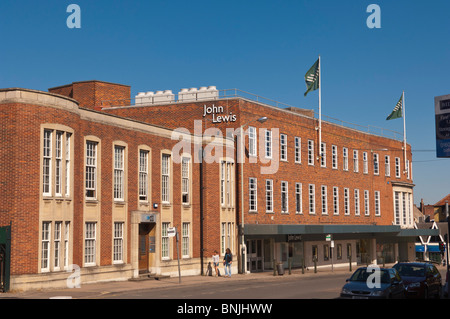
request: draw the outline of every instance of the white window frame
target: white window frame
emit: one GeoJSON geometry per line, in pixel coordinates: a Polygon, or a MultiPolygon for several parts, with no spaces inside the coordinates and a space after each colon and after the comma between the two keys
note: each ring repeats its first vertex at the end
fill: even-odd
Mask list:
{"type": "Polygon", "coordinates": [[[288,182],[286,181],[281,181],[281,212],[282,214],[286,214],[289,213],[289,209],[288,190],[288,182]]]}
{"type": "Polygon", "coordinates": [[[315,185],[313,184],[309,184],[308,188],[309,190],[308,194],[309,196],[309,213],[313,215],[315,214],[315,185]]]}
{"type": "Polygon", "coordinates": [[[188,222],[183,222],[182,225],[182,240],[181,247],[182,245],[182,250],[181,255],[182,253],[182,258],[189,258],[190,256],[190,223],[188,222]]]}
{"type": "Polygon", "coordinates": [[[113,185],[113,194],[115,201],[124,201],[124,197],[125,197],[124,193],[125,173],[125,147],[117,145],[114,145],[114,162],[113,185]]]}
{"type": "Polygon", "coordinates": [[[381,216],[380,197],[380,191],[375,191],[374,193],[375,209],[375,216],[381,216]]]}
{"type": "Polygon", "coordinates": [[[360,196],[359,189],[355,189],[354,192],[354,200],[355,212],[355,216],[360,216],[360,196]]]}
{"type": "Polygon", "coordinates": [[[374,153],[373,156],[374,173],[374,175],[379,175],[379,157],[378,153],[374,153]]]}
{"type": "Polygon", "coordinates": [[[301,163],[301,138],[299,137],[295,137],[295,163],[301,163]]]}
{"type": "Polygon", "coordinates": [[[359,161],[358,156],[359,158],[358,150],[353,150],[353,171],[356,173],[360,172],[359,171],[359,161]]]}
{"type": "Polygon", "coordinates": [[[182,181],[181,190],[182,204],[185,205],[189,205],[190,203],[190,158],[188,157],[182,157],[181,173],[182,181]]]}
{"type": "Polygon", "coordinates": [[[170,180],[171,172],[171,158],[170,154],[162,154],[161,159],[161,199],[163,204],[170,204],[171,194],[170,180]]]}
{"type": "Polygon", "coordinates": [[[265,184],[266,202],[266,212],[269,213],[273,213],[273,180],[271,179],[266,179],[265,184]]]}
{"type": "Polygon", "coordinates": [[[45,129],[43,139],[43,196],[52,196],[52,139],[53,131],[45,129]]]}
{"type": "Polygon", "coordinates": [[[149,196],[149,185],[148,181],[149,175],[149,164],[148,166],[149,160],[149,153],[151,153],[147,150],[141,149],[139,151],[139,174],[138,178],[139,178],[138,182],[139,190],[139,201],[144,202],[148,202],[149,196]]]}
{"type": "Polygon", "coordinates": [[[333,211],[334,215],[339,215],[339,188],[335,186],[334,188],[333,186],[333,211]]]}
{"type": "Polygon", "coordinates": [[[64,192],[66,197],[70,197],[71,195],[71,157],[71,146],[72,134],[66,132],[65,141],[65,192],[64,192]]]}
{"type": "Polygon", "coordinates": [[[303,213],[302,208],[302,183],[296,183],[295,185],[296,203],[296,214],[301,214],[303,213]]]}
{"type": "Polygon", "coordinates": [[[169,260],[170,258],[170,241],[168,235],[168,228],[170,227],[170,223],[168,222],[162,222],[161,227],[161,259],[164,260],[169,260]]]}
{"type": "Polygon", "coordinates": [[[248,129],[249,143],[249,156],[257,156],[257,135],[256,128],[251,126],[250,125],[248,129]]]}
{"type": "Polygon", "coordinates": [[[364,204],[365,216],[369,216],[370,214],[370,207],[369,192],[368,190],[364,190],[364,204]]]}
{"type": "Polygon", "coordinates": [[[59,221],[54,223],[54,235],[53,233],[54,240],[54,244],[53,242],[54,247],[53,251],[54,261],[54,268],[52,268],[56,271],[60,270],[61,264],[61,232],[62,222],[59,221]]]}
{"type": "Polygon", "coordinates": [[[257,179],[253,177],[250,177],[249,180],[249,212],[256,212],[257,210],[257,179]]]}
{"type": "Polygon", "coordinates": [[[367,152],[363,152],[363,174],[368,174],[368,154],[367,152]]]}
{"type": "Polygon", "coordinates": [[[68,269],[69,263],[69,253],[70,245],[69,247],[70,241],[70,222],[68,221],[65,222],[64,235],[64,269],[68,269]]]}
{"type": "Polygon", "coordinates": [[[400,159],[399,157],[395,157],[395,176],[396,178],[400,178],[401,176],[401,164],[400,159]]]}
{"type": "Polygon", "coordinates": [[[84,259],[84,264],[86,267],[91,266],[95,266],[96,264],[96,243],[97,227],[97,223],[95,222],[86,222],[85,225],[85,236],[84,259]]]}
{"type": "Polygon", "coordinates": [[[85,158],[85,164],[86,174],[85,178],[86,198],[89,199],[97,199],[97,158],[98,142],[92,141],[87,140],[85,144],[86,149],[85,158]],[[92,196],[88,196],[88,192],[92,192],[92,196]]]}
{"type": "Polygon", "coordinates": [[[321,197],[322,211],[322,215],[328,215],[328,206],[327,191],[327,187],[326,185],[322,185],[321,188],[321,197]]]}
{"type": "Polygon", "coordinates": [[[314,166],[314,141],[312,140],[308,140],[308,165],[314,166]]]}
{"type": "Polygon", "coordinates": [[[348,149],[347,147],[343,147],[343,169],[344,171],[348,171],[348,149]]]}
{"type": "Polygon", "coordinates": [[[385,155],[385,176],[390,177],[390,157],[389,155],[385,155]]]}
{"type": "Polygon", "coordinates": [[[41,272],[46,272],[50,271],[51,251],[51,222],[42,222],[41,237],[41,272]]]}
{"type": "Polygon", "coordinates": [[[287,161],[287,135],[285,134],[280,134],[280,160],[283,161],[287,161]]]}
{"type": "Polygon", "coordinates": [[[113,263],[116,264],[122,264],[124,261],[124,238],[123,234],[124,230],[124,223],[122,222],[114,222],[113,237],[113,263]]]}
{"type": "Polygon", "coordinates": [[[265,129],[265,158],[270,159],[272,158],[272,131],[267,129],[265,129]]]}
{"type": "Polygon", "coordinates": [[[63,156],[62,158],[63,152],[63,144],[64,132],[60,131],[56,131],[55,142],[55,196],[61,197],[62,195],[62,187],[63,187],[62,183],[63,167],[62,168],[63,160],[62,162],[63,156]]]}
{"type": "Polygon", "coordinates": [[[336,145],[332,145],[332,169],[338,169],[338,147],[336,145]]]}
{"type": "Polygon", "coordinates": [[[327,162],[326,147],[326,143],[322,142],[321,145],[321,167],[325,167],[327,166],[327,162]]]}
{"type": "Polygon", "coordinates": [[[344,188],[344,215],[348,216],[349,214],[350,216],[350,192],[349,188],[344,188]]]}

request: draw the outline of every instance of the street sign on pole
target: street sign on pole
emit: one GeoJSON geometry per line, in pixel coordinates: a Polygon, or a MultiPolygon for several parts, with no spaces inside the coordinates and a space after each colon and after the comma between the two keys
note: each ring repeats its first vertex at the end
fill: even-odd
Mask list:
{"type": "Polygon", "coordinates": [[[176,233],[176,227],[168,227],[167,230],[167,236],[170,237],[175,237],[176,233]]]}

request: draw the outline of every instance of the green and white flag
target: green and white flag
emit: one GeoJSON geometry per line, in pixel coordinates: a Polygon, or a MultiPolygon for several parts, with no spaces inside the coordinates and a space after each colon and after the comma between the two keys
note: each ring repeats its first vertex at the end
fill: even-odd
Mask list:
{"type": "Polygon", "coordinates": [[[317,90],[319,87],[319,80],[320,62],[319,58],[308,71],[305,75],[305,80],[307,88],[307,90],[304,94],[305,97],[311,91],[317,90]]]}
{"type": "Polygon", "coordinates": [[[390,120],[400,118],[402,117],[403,99],[403,93],[399,100],[391,114],[386,118],[386,120],[390,120]]]}

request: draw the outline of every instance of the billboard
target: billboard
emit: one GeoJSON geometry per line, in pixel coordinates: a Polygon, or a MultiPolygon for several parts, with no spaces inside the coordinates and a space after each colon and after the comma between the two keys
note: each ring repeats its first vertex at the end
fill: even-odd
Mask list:
{"type": "Polygon", "coordinates": [[[444,95],[435,97],[435,112],[436,134],[436,156],[439,157],[450,158],[450,95],[444,95]]]}

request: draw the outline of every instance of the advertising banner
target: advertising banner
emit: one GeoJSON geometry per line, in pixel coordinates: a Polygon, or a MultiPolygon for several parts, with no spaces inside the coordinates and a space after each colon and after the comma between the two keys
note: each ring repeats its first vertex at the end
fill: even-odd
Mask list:
{"type": "Polygon", "coordinates": [[[436,156],[439,157],[450,158],[450,95],[444,95],[435,97],[435,110],[436,132],[436,156]]]}

